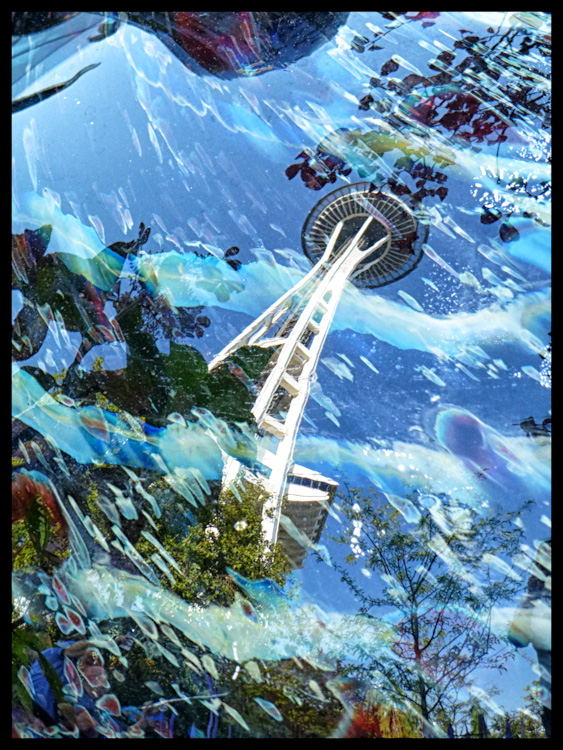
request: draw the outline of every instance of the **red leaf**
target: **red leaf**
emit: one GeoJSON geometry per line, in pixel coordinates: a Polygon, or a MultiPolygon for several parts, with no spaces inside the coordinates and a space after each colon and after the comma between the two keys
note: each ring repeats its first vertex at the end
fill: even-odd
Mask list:
{"type": "Polygon", "coordinates": [[[315,170],[309,166],[302,165],[301,170],[301,177],[304,182],[308,179],[314,178],[316,174],[315,170]]]}
{"type": "Polygon", "coordinates": [[[427,189],[422,188],[412,195],[413,198],[416,202],[420,202],[427,196],[429,191],[425,190],[427,189]]]}
{"type": "Polygon", "coordinates": [[[418,84],[424,82],[424,77],[416,74],[408,74],[403,80],[403,84],[409,88],[412,88],[418,84]]]}
{"type": "Polygon", "coordinates": [[[438,123],[447,129],[454,130],[469,122],[472,114],[463,112],[450,112],[445,114],[444,114],[438,123]]]}
{"type": "Polygon", "coordinates": [[[437,59],[442,61],[443,62],[448,65],[455,59],[455,54],[451,52],[447,51],[442,51],[437,57],[437,59]]]}
{"type": "Polygon", "coordinates": [[[412,20],[419,20],[425,18],[437,18],[440,14],[440,12],[418,12],[417,16],[412,20]]]}
{"type": "Polygon", "coordinates": [[[394,60],[390,59],[382,66],[380,73],[384,76],[389,75],[389,74],[398,70],[399,66],[394,60]]]}
{"type": "Polygon", "coordinates": [[[400,196],[411,193],[411,190],[405,184],[394,182],[389,182],[391,190],[395,195],[400,196]]]}
{"type": "Polygon", "coordinates": [[[302,167],[302,165],[294,164],[293,164],[286,168],[285,173],[289,180],[293,179],[302,167]]]}

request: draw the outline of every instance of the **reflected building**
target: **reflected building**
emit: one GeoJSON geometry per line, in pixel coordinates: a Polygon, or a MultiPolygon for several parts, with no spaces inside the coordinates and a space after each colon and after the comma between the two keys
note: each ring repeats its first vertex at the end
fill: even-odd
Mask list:
{"type": "Polygon", "coordinates": [[[227,361],[242,347],[257,347],[269,350],[271,355],[256,384],[256,398],[252,411],[258,427],[258,471],[253,472],[231,457],[227,457],[223,480],[224,486],[253,478],[262,484],[267,494],[263,509],[263,528],[268,543],[279,542],[294,567],[302,567],[307,551],[318,542],[337,486],[335,481],[294,463],[293,457],[296,440],[323,347],[342,293],[349,282],[363,289],[372,289],[394,282],[412,271],[420,261],[428,230],[426,218],[421,209],[390,193],[379,190],[371,183],[362,182],[345,186],[326,195],[309,213],[302,231],[303,251],[315,266],[305,276],[252,323],[209,363],[209,371],[227,361]]]}

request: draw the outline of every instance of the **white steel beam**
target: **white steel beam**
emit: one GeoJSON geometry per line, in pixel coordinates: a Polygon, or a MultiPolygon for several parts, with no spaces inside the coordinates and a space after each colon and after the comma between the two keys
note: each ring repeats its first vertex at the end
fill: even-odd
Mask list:
{"type": "MultiPolygon", "coordinates": [[[[263,527],[267,541],[273,543],[277,540],[282,500],[285,494],[288,474],[293,464],[293,455],[296,439],[308,398],[313,377],[340,298],[348,280],[362,259],[385,246],[381,257],[385,256],[390,246],[390,230],[386,227],[386,235],[371,247],[360,249],[361,242],[372,221],[376,220],[382,223],[378,212],[368,211],[368,216],[354,236],[338,244],[345,222],[341,221],[336,224],[321,258],[309,273],[250,325],[214,358],[209,365],[209,371],[241,347],[250,343],[259,346],[277,346],[276,359],[257,397],[252,411],[259,427],[279,441],[275,448],[268,444],[268,450],[259,450],[259,454],[268,455],[267,467],[272,471],[261,478],[269,496],[263,507],[263,527]],[[267,335],[286,312],[290,315],[282,328],[289,328],[287,335],[267,335]],[[285,415],[277,414],[280,387],[284,389],[290,401],[285,415]],[[293,298],[306,299],[302,311],[291,313],[291,307],[293,298]],[[272,519],[267,516],[270,510],[274,511],[272,519]]],[[[240,464],[230,461],[227,473],[231,482],[240,464]]]]}

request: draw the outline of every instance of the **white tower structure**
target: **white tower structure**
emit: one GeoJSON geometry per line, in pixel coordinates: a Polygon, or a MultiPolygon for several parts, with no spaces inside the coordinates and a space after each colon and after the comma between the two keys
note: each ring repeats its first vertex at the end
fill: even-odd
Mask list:
{"type": "MultiPolygon", "coordinates": [[[[284,515],[313,543],[318,541],[337,483],[293,463],[294,446],[320,356],[343,290],[349,281],[361,288],[375,288],[392,282],[408,274],[419,262],[428,229],[424,215],[393,194],[377,190],[371,182],[349,184],[326,195],[309,213],[302,232],[304,254],[315,264],[311,271],[273,304],[215,357],[209,364],[209,371],[230,358],[242,346],[255,346],[271,349],[272,355],[257,384],[257,397],[252,411],[259,429],[258,459],[262,466],[260,480],[268,494],[263,511],[263,527],[267,540],[272,543],[279,539],[294,567],[300,567],[307,552],[280,525],[282,504],[285,497],[284,515]]],[[[230,484],[243,470],[239,462],[230,457],[225,466],[224,484],[230,484]]]]}

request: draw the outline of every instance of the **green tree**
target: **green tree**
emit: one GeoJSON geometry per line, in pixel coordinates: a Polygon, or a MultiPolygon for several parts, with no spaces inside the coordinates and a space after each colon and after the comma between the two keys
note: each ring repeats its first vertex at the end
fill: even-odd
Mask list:
{"type": "MultiPolygon", "coordinates": [[[[236,496],[229,490],[220,491],[220,485],[213,485],[205,503],[187,513],[184,500],[160,477],[146,487],[156,500],[161,511],[156,527],[132,534],[134,527],[122,527],[137,551],[147,563],[152,563],[156,552],[167,565],[168,573],[154,566],[162,587],[175,593],[185,601],[205,607],[211,604],[229,606],[241,591],[229,571],[234,571],[249,580],[271,579],[282,586],[291,567],[277,544],[273,548],[265,541],[262,529],[262,508],[266,495],[259,485],[249,484],[236,496]]],[[[189,706],[180,702],[175,706],[179,713],[174,726],[184,736],[194,726],[205,735],[211,717],[206,695],[221,694],[234,708],[241,703],[231,698],[238,694],[242,681],[231,681],[238,664],[224,658],[210,657],[200,645],[184,641],[183,633],[178,632],[175,638],[183,643],[183,650],[170,638],[167,630],[166,648],[173,653],[180,665],[179,669],[165,659],[150,639],[138,634],[142,647],[131,652],[124,682],[115,684],[115,692],[124,705],[138,705],[147,700],[146,682],[158,687],[158,693],[151,697],[154,702],[165,696],[176,699],[175,684],[187,695],[201,695],[202,701],[195,700],[189,706]],[[185,648],[193,655],[186,660],[185,648]]],[[[93,519],[106,534],[110,524],[96,504],[97,488],[92,483],[88,503],[93,519]]],[[[124,621],[117,624],[108,622],[108,627],[117,634],[123,634],[135,623],[124,621]]],[[[217,720],[218,736],[226,736],[230,717],[221,711],[221,721],[217,720]]],[[[248,737],[248,732],[231,719],[231,734],[248,737]]],[[[242,716],[246,713],[244,700],[239,710],[242,716]]],[[[114,668],[122,669],[114,658],[114,668]]]]}
{"type": "MultiPolygon", "coordinates": [[[[211,499],[204,505],[195,510],[192,521],[187,520],[181,507],[179,511],[176,493],[163,494],[159,498],[163,514],[154,533],[155,537],[180,568],[181,574],[172,568],[175,584],[163,573],[160,582],[187,601],[205,605],[214,603],[227,606],[232,603],[238,590],[237,585],[229,573],[229,568],[250,580],[268,578],[282,585],[290,569],[289,564],[278,545],[271,547],[265,540],[262,528],[262,508],[266,495],[260,485],[248,483],[238,498],[229,490],[223,490],[216,501],[211,499]]],[[[145,536],[141,536],[135,547],[147,560],[155,553],[155,545],[145,536]]]]}
{"type": "Polygon", "coordinates": [[[508,729],[512,738],[545,738],[546,734],[542,721],[542,705],[538,695],[541,683],[537,680],[524,689],[523,704],[521,708],[505,713],[503,717],[496,715],[491,722],[492,731],[496,737],[504,737],[508,729]]]}
{"type": "Polygon", "coordinates": [[[119,276],[124,257],[135,255],[148,240],[150,229],[141,224],[138,237],[130,242],[116,242],[108,247],[108,261],[112,269],[91,265],[103,280],[104,291],[79,274],[71,272],[61,256],[47,253],[52,231],[49,225],[12,236],[12,286],[23,294],[25,302],[13,325],[12,359],[22,362],[38,352],[46,336],[49,320],[64,324],[65,330],[80,333],[81,341],[76,358],[60,376],[54,376],[33,365],[29,370],[45,389],[60,394],[62,381],[65,396],[80,399],[84,405],[95,404],[100,393],[120,410],[128,411],[132,416],[149,419],[153,426],[164,426],[170,413],[179,413],[189,421],[193,406],[206,408],[232,425],[238,422],[253,423],[251,409],[254,398],[247,379],[261,369],[265,353],[256,347],[240,353],[231,362],[237,369],[224,365],[208,374],[206,360],[196,349],[183,343],[187,338],[202,337],[212,321],[202,313],[202,307],[174,308],[163,295],[153,293],[153,279],[139,276],[125,280],[119,276]],[[120,370],[105,370],[102,364],[85,371],[80,364],[93,345],[125,340],[128,352],[126,366],[120,370]],[[162,352],[155,342],[164,340],[169,343],[169,353],[162,352]],[[113,317],[108,317],[107,304],[113,307],[113,317]]]}
{"type": "Polygon", "coordinates": [[[417,495],[408,499],[409,518],[417,520],[406,521],[400,512],[377,493],[352,490],[340,500],[346,522],[343,533],[334,538],[338,543],[351,545],[352,553],[346,559],[351,566],[361,563],[367,573],[378,572],[380,580],[371,588],[359,583],[348,567],[337,566],[343,581],[354,593],[360,605],[359,613],[370,619],[390,615],[397,632],[390,652],[368,658],[354,666],[352,671],[368,682],[379,681],[381,696],[387,695],[400,706],[420,717],[427,734],[433,732],[432,725],[441,717],[451,717],[464,689],[470,685],[471,675],[478,667],[502,671],[512,653],[491,626],[491,610],[504,601],[513,599],[522,586],[519,575],[511,568],[511,560],[518,550],[524,532],[512,522],[523,513],[521,508],[512,512],[483,514],[457,500],[417,495]]]}
{"type": "Polygon", "coordinates": [[[229,680],[227,674],[222,675],[224,685],[229,691],[229,701],[245,718],[252,730],[252,737],[293,738],[333,737],[345,716],[345,705],[338,689],[338,676],[336,671],[322,670],[297,658],[268,663],[248,662],[237,676],[236,681],[229,680]]]}

